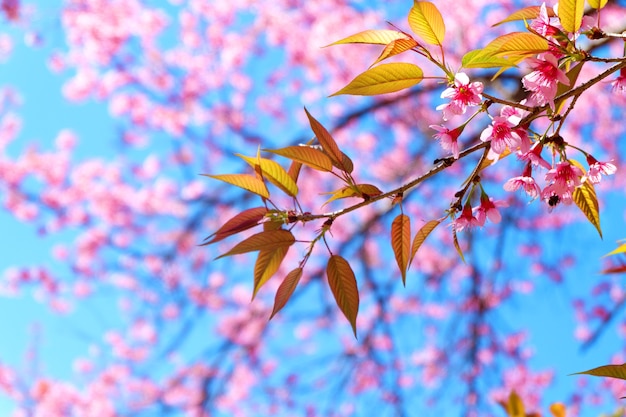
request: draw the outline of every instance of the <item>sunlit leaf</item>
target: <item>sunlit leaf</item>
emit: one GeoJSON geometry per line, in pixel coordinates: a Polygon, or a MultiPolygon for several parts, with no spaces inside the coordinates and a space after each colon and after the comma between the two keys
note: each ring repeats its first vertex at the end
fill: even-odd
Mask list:
{"type": "Polygon", "coordinates": [[[325,127],[320,123],[310,114],[305,107],[305,112],[309,120],[311,128],[325,153],[330,158],[332,163],[340,169],[343,167],[343,155],[334,139],[325,127]]]}
{"type": "Polygon", "coordinates": [[[301,169],[303,164],[300,162],[293,160],[292,159],[292,163],[291,163],[287,172],[290,177],[296,183],[297,183],[301,169]]]}
{"type": "Polygon", "coordinates": [[[550,405],[549,409],[551,413],[554,417],[566,417],[566,408],[564,404],[562,403],[554,403],[550,405]]]}
{"type": "Polygon", "coordinates": [[[267,208],[263,207],[257,207],[255,208],[247,209],[231,218],[225,223],[214,233],[204,240],[210,239],[201,245],[206,245],[217,242],[227,237],[258,225],[265,216],[267,212],[267,208]]]}
{"type": "Polygon", "coordinates": [[[608,365],[602,366],[585,371],[572,374],[573,375],[578,375],[582,374],[596,376],[605,377],[609,377],[619,379],[626,380],[626,363],[619,365],[608,365]]]}
{"type": "Polygon", "coordinates": [[[270,230],[261,232],[251,236],[239,243],[234,247],[232,249],[216,258],[217,259],[224,257],[229,256],[267,249],[273,249],[290,246],[295,242],[295,238],[290,231],[280,229],[278,230],[270,230]]]}
{"type": "Polygon", "coordinates": [[[396,217],[392,223],[391,232],[391,243],[397,264],[401,273],[403,285],[406,285],[406,273],[408,265],[410,251],[411,239],[410,218],[403,214],[401,214],[396,217]]]}
{"type": "Polygon", "coordinates": [[[360,74],[346,86],[330,96],[346,94],[355,95],[375,95],[396,92],[416,85],[422,81],[423,77],[423,72],[420,67],[413,64],[405,63],[391,63],[379,65],[360,74]]]}
{"type": "MultiPolygon", "coordinates": [[[[541,8],[540,6],[529,6],[516,11],[503,20],[493,25],[494,27],[502,24],[507,22],[523,20],[531,20],[539,17],[541,8]]],[[[555,16],[554,12],[551,8],[547,8],[547,12],[549,17],[553,17],[555,16]]]]}
{"type": "Polygon", "coordinates": [[[246,161],[251,167],[260,166],[263,178],[265,178],[288,195],[293,197],[297,196],[298,188],[294,180],[289,175],[285,169],[276,162],[269,159],[257,157],[250,157],[239,154],[235,154],[246,161]]]}
{"type": "Polygon", "coordinates": [[[619,265],[615,266],[606,268],[601,271],[602,274],[622,274],[626,272],[626,265],[619,265]]]}
{"type": "Polygon", "coordinates": [[[599,9],[603,8],[607,4],[608,0],[588,0],[588,2],[591,7],[595,9],[599,9]]]}
{"type": "Polygon", "coordinates": [[[273,249],[264,249],[260,251],[255,263],[254,274],[254,283],[252,299],[255,297],[259,289],[277,272],[289,249],[289,246],[283,246],[273,249]]]}
{"type": "Polygon", "coordinates": [[[356,184],[358,185],[344,187],[338,190],[322,193],[322,195],[331,195],[331,198],[327,200],[324,204],[325,205],[333,201],[340,199],[352,197],[358,197],[366,199],[373,198],[383,193],[378,187],[370,184],[356,184]]]}
{"type": "Polygon", "coordinates": [[[345,259],[338,255],[334,255],[329,258],[327,269],[327,276],[329,285],[338,306],[351,325],[356,338],[356,323],[359,305],[359,297],[357,284],[355,276],[349,264],[345,259]]]}
{"type": "Polygon", "coordinates": [[[410,11],[408,17],[408,22],[413,32],[420,36],[427,44],[436,45],[442,46],[445,34],[445,25],[441,14],[435,5],[431,2],[419,1],[415,1],[413,6],[410,11]]]}
{"type": "Polygon", "coordinates": [[[389,43],[384,49],[380,55],[377,59],[372,65],[390,57],[397,55],[412,49],[419,44],[414,39],[410,38],[400,38],[402,39],[397,39],[389,43]]]}
{"type": "Polygon", "coordinates": [[[503,36],[502,36],[491,42],[491,43],[484,48],[493,51],[493,56],[511,56],[520,55],[525,56],[534,55],[545,52],[549,50],[549,45],[547,40],[539,36],[532,33],[520,32],[514,32],[503,36]]]}
{"type": "Polygon", "coordinates": [[[598,203],[594,187],[589,181],[585,181],[582,185],[576,188],[573,193],[573,199],[576,204],[591,223],[597,230],[602,239],[602,233],[600,224],[599,209],[598,203]]]}
{"type": "Polygon", "coordinates": [[[303,269],[299,267],[290,272],[284,279],[278,288],[275,298],[273,310],[270,317],[270,320],[282,309],[290,298],[294,291],[302,275],[303,269]]]}
{"type": "Polygon", "coordinates": [[[617,248],[610,252],[605,255],[604,256],[604,257],[609,256],[626,253],[626,242],[621,244],[617,247],[617,248]]]}
{"type": "Polygon", "coordinates": [[[337,41],[326,46],[342,44],[363,43],[364,44],[377,44],[386,45],[395,40],[405,38],[408,36],[401,32],[393,30],[366,30],[337,41]]]}
{"type": "Polygon", "coordinates": [[[585,0],[560,0],[558,8],[558,16],[563,27],[567,31],[572,33],[578,31],[581,25],[584,12],[585,0]]]}
{"type": "Polygon", "coordinates": [[[523,403],[521,399],[518,394],[514,391],[512,391],[509,397],[506,409],[509,417],[526,417],[525,408],[523,403]]]}
{"type": "Polygon", "coordinates": [[[341,166],[338,166],[337,168],[347,173],[352,173],[354,169],[354,165],[352,160],[346,154],[342,152],[342,161],[341,166]]]}
{"type": "MultiPolygon", "coordinates": [[[[576,82],[579,75],[583,66],[584,62],[582,62],[570,69],[566,74],[569,81],[569,86],[559,82],[557,86],[557,91],[554,97],[557,97],[569,91],[576,86],[576,82]]],[[[566,101],[567,100],[561,100],[555,103],[555,111],[558,115],[562,109],[566,101]]]]}
{"type": "Polygon", "coordinates": [[[464,255],[461,248],[459,244],[457,235],[456,230],[453,229],[452,232],[453,238],[453,242],[454,246],[462,261],[465,262],[464,255]]]}
{"type": "Polygon", "coordinates": [[[269,198],[270,195],[264,182],[256,177],[246,174],[228,174],[218,175],[200,174],[202,175],[217,179],[236,186],[244,189],[265,198],[269,198]]]}
{"type": "Polygon", "coordinates": [[[463,56],[462,61],[462,68],[486,68],[515,67],[524,57],[512,58],[505,58],[492,55],[491,51],[486,52],[482,49],[470,51],[463,56]]]}
{"type": "Polygon", "coordinates": [[[279,155],[301,163],[309,167],[319,171],[329,172],[332,171],[332,163],[330,157],[325,154],[324,152],[309,146],[290,146],[284,148],[272,150],[265,150],[265,151],[279,155]]]}
{"type": "Polygon", "coordinates": [[[411,264],[419,249],[429,235],[441,222],[441,220],[432,220],[424,224],[421,228],[416,234],[413,240],[412,244],[411,253],[409,261],[409,265],[411,264]]]}

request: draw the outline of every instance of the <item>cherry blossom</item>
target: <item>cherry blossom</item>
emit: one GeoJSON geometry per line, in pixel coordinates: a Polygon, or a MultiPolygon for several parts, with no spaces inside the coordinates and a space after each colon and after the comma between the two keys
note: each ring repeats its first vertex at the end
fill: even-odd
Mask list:
{"type": "Polygon", "coordinates": [[[448,88],[441,93],[441,98],[448,98],[452,100],[448,103],[440,105],[435,109],[443,112],[443,119],[447,120],[453,115],[461,115],[465,113],[468,107],[480,105],[482,98],[483,84],[480,82],[471,82],[467,74],[460,72],[455,75],[454,82],[454,86],[448,88]]]}

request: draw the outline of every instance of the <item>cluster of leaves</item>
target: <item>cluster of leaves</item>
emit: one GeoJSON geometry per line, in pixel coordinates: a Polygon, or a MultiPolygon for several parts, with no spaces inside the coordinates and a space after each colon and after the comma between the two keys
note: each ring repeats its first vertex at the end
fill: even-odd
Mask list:
{"type": "MultiPolygon", "coordinates": [[[[259,251],[254,270],[254,295],[277,272],[290,247],[298,241],[292,233],[297,224],[317,220],[324,221],[315,239],[305,242],[309,248],[297,267],[286,275],[276,294],[272,317],[286,304],[302,277],[306,263],[317,243],[324,242],[329,254],[327,269],[328,284],[340,309],[348,320],[356,336],[356,321],[359,304],[359,294],[354,272],[347,260],[333,253],[327,241],[333,223],[341,216],[382,199],[389,199],[401,208],[391,225],[390,242],[404,284],[408,269],[419,248],[431,232],[448,217],[452,222],[451,231],[455,248],[463,260],[463,254],[456,233],[466,227],[481,224],[473,215],[472,202],[480,195],[481,208],[492,221],[500,216],[480,183],[480,173],[508,155],[522,152],[524,145],[519,143],[494,145],[501,128],[487,111],[494,103],[501,104],[517,117],[517,125],[504,127],[522,131],[514,138],[529,137],[526,152],[532,146],[540,160],[542,147],[550,149],[553,161],[553,182],[561,181],[572,189],[541,196],[551,209],[566,199],[576,204],[601,235],[599,209],[593,182],[586,179],[596,160],[586,151],[569,144],[558,133],[579,97],[592,86],[626,67],[626,60],[603,60],[592,56],[575,43],[583,21],[584,0],[560,1],[557,14],[541,6],[528,7],[515,12],[497,24],[538,18],[548,30],[542,34],[526,23],[527,32],[514,32],[498,37],[481,49],[470,51],[462,59],[462,68],[485,68],[497,70],[493,78],[524,61],[542,54],[556,54],[560,57],[554,71],[563,71],[566,77],[554,82],[554,97],[514,102],[486,95],[475,114],[454,130],[445,131],[455,142],[467,124],[479,114],[485,113],[495,121],[487,136],[454,156],[437,160],[432,169],[400,187],[385,192],[371,184],[359,183],[353,176],[354,163],[339,147],[327,129],[305,110],[315,138],[307,144],[266,151],[293,161],[288,169],[257,153],[256,157],[239,156],[253,168],[254,174],[208,175],[262,197],[264,205],[243,211],[229,220],[206,240],[205,244],[214,243],[259,225],[263,231],[245,238],[222,256],[259,251]],[[426,222],[413,236],[410,217],[401,210],[404,193],[463,158],[476,152],[483,153],[442,217],[426,222]],[[299,206],[297,181],[303,166],[332,175],[343,183],[339,189],[321,193],[331,195],[326,203],[348,198],[360,198],[361,202],[330,213],[313,214],[299,206]],[[617,64],[588,81],[575,85],[582,66],[589,61],[617,64]],[[271,183],[293,200],[293,208],[281,208],[271,198],[266,182],[271,183]],[[582,164],[567,156],[567,147],[583,153],[591,169],[588,174],[582,164]],[[531,123],[541,119],[547,120],[550,126],[542,131],[532,131],[531,123]],[[561,164],[575,174],[574,182],[559,171],[561,164]],[[550,19],[558,17],[560,28],[550,24],[550,19]],[[555,167],[557,156],[561,162],[555,167]]],[[[452,112],[457,115],[465,114],[466,106],[477,105],[466,100],[466,95],[483,91],[462,80],[445,60],[445,26],[443,16],[432,2],[416,1],[408,14],[408,24],[416,37],[402,30],[366,30],[331,44],[367,44],[384,45],[384,49],[371,68],[357,76],[347,85],[332,95],[374,95],[392,93],[415,86],[427,78],[447,82],[450,87],[441,97],[451,97],[456,94],[457,106],[452,112]],[[442,75],[425,76],[422,68],[412,63],[397,62],[380,64],[384,60],[407,52],[416,53],[442,71],[442,75]]],[[[595,26],[583,33],[594,39],[606,35],[595,26]]],[[[591,1],[590,5],[599,11],[607,2],[591,1]]]]}

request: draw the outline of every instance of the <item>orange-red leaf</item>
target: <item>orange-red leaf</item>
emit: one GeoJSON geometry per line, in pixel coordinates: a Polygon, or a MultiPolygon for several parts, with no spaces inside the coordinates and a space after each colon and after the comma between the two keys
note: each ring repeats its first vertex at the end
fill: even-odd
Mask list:
{"type": "Polygon", "coordinates": [[[291,245],[295,242],[295,238],[290,231],[280,229],[278,230],[270,230],[261,232],[251,236],[239,243],[234,247],[232,249],[216,258],[217,259],[228,256],[262,250],[283,247],[287,247],[291,245]]]}
{"type": "Polygon", "coordinates": [[[397,39],[406,38],[405,34],[401,32],[393,30],[366,30],[337,41],[327,46],[342,44],[358,43],[369,44],[378,44],[385,45],[397,39]]]}
{"type": "Polygon", "coordinates": [[[410,218],[403,214],[401,214],[396,217],[392,223],[391,232],[391,242],[396,261],[401,273],[403,285],[406,283],[406,275],[409,259],[411,241],[410,218]]]}
{"type": "Polygon", "coordinates": [[[387,44],[383,51],[377,59],[372,65],[374,65],[379,62],[390,57],[394,56],[412,49],[419,44],[412,38],[400,38],[402,39],[397,39],[387,44]]]}
{"type": "Polygon", "coordinates": [[[289,246],[283,246],[273,249],[262,250],[260,251],[255,264],[254,273],[254,283],[252,299],[255,297],[259,289],[277,272],[289,249],[289,246]]]}
{"type": "Polygon", "coordinates": [[[264,182],[256,177],[246,174],[230,174],[218,175],[200,174],[202,175],[217,179],[236,186],[244,189],[265,198],[269,198],[270,195],[264,182]]]}
{"type": "Polygon", "coordinates": [[[290,298],[298,284],[303,272],[303,269],[299,267],[290,272],[284,279],[280,285],[275,296],[274,306],[270,318],[270,320],[282,309],[290,298]]]}
{"type": "Polygon", "coordinates": [[[346,86],[340,90],[330,95],[333,96],[345,94],[354,95],[376,95],[396,92],[411,87],[420,83],[423,79],[423,71],[419,66],[407,63],[390,63],[380,65],[372,68],[360,74],[346,86]]]}
{"type": "Polygon", "coordinates": [[[265,158],[245,156],[241,154],[236,154],[251,166],[256,169],[257,165],[261,170],[261,175],[279,188],[288,195],[294,197],[298,194],[298,188],[294,180],[289,175],[284,168],[274,161],[265,158]]]}
{"type": "Polygon", "coordinates": [[[357,284],[355,276],[349,264],[345,259],[338,255],[334,255],[329,258],[327,269],[327,276],[329,285],[338,306],[351,325],[356,338],[356,323],[359,305],[359,297],[357,284]]]}
{"type": "Polygon", "coordinates": [[[203,243],[202,245],[207,245],[221,240],[227,237],[258,225],[265,216],[268,210],[264,207],[258,207],[254,208],[248,209],[240,213],[239,213],[225,223],[214,233],[204,240],[211,239],[203,243]]]}
{"type": "Polygon", "coordinates": [[[265,150],[268,152],[276,154],[290,159],[294,161],[297,161],[314,169],[321,171],[328,172],[332,171],[332,163],[330,157],[323,152],[313,147],[303,145],[301,146],[291,146],[274,150],[265,150]]]}
{"type": "Polygon", "coordinates": [[[305,107],[305,111],[310,123],[311,128],[325,153],[330,158],[334,165],[341,167],[343,166],[343,155],[334,139],[325,127],[320,123],[310,114],[305,107]]]}
{"type": "Polygon", "coordinates": [[[417,252],[426,239],[429,235],[441,222],[441,220],[431,220],[422,226],[422,227],[416,234],[413,240],[409,262],[409,266],[411,264],[417,252]]]}
{"type": "Polygon", "coordinates": [[[415,1],[413,6],[409,13],[408,20],[409,25],[413,31],[423,39],[428,44],[442,46],[445,34],[445,25],[441,14],[437,8],[433,3],[424,1],[415,1]]]}
{"type": "Polygon", "coordinates": [[[597,230],[602,239],[602,232],[600,224],[599,207],[594,187],[589,181],[586,181],[580,186],[575,189],[572,195],[574,201],[590,222],[597,230]]]}
{"type": "Polygon", "coordinates": [[[549,409],[551,413],[554,417],[566,417],[566,408],[564,404],[559,402],[550,405],[549,409]]]}

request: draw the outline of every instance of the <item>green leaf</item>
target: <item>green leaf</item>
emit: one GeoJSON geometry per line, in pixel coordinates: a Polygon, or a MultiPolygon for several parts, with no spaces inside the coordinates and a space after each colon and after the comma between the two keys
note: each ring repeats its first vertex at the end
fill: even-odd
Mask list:
{"type": "Polygon", "coordinates": [[[273,249],[291,246],[296,240],[290,231],[280,229],[278,230],[267,230],[251,236],[239,243],[229,251],[215,258],[219,259],[223,257],[268,249],[273,249]]]}
{"type": "Polygon", "coordinates": [[[275,296],[274,306],[270,318],[270,320],[284,307],[290,298],[298,284],[301,277],[303,273],[303,268],[299,267],[290,272],[284,279],[280,285],[275,296]]]}
{"type": "Polygon", "coordinates": [[[413,240],[409,262],[409,266],[411,264],[419,249],[429,235],[441,222],[441,220],[431,220],[422,226],[422,227],[416,234],[413,240]]]}
{"type": "Polygon", "coordinates": [[[225,223],[214,233],[205,239],[205,241],[202,246],[217,242],[227,237],[258,225],[265,216],[267,212],[267,207],[257,207],[255,208],[247,209],[231,218],[225,223]]]}
{"type": "Polygon", "coordinates": [[[490,51],[485,52],[483,49],[479,49],[470,51],[463,56],[462,61],[462,68],[486,68],[515,67],[519,62],[523,60],[523,56],[515,59],[492,56],[490,51]]]}
{"type": "Polygon", "coordinates": [[[386,45],[382,53],[372,65],[374,65],[383,60],[388,58],[410,50],[418,45],[418,44],[414,39],[410,38],[401,38],[393,41],[386,45]]]}
{"type": "Polygon", "coordinates": [[[256,177],[246,174],[231,174],[217,175],[201,174],[201,175],[220,180],[244,189],[265,198],[269,198],[270,195],[264,182],[256,177]]]}
{"type": "Polygon", "coordinates": [[[574,32],[578,31],[581,25],[584,12],[585,0],[560,0],[558,8],[558,16],[564,29],[568,32],[574,33],[574,32]]]}
{"type": "Polygon", "coordinates": [[[600,9],[606,6],[608,0],[588,0],[589,5],[593,8],[596,9],[600,9]]]}
{"type": "Polygon", "coordinates": [[[370,44],[377,44],[386,45],[397,39],[407,38],[407,35],[401,32],[393,30],[367,30],[350,36],[330,44],[326,47],[341,44],[351,44],[355,43],[370,44]]]}
{"type": "Polygon", "coordinates": [[[411,87],[420,83],[423,78],[423,72],[420,67],[413,64],[405,63],[391,63],[379,65],[360,74],[346,86],[330,96],[346,94],[355,95],[375,95],[396,92],[411,87]]]}
{"type": "Polygon", "coordinates": [[[576,204],[598,232],[602,239],[602,233],[600,224],[599,209],[597,198],[593,184],[586,181],[582,183],[582,185],[576,188],[573,193],[573,199],[576,204]]]}
{"type": "Polygon", "coordinates": [[[277,272],[289,249],[289,246],[282,246],[274,249],[261,250],[255,263],[254,274],[254,283],[252,299],[254,299],[259,289],[277,272]]]}
{"type": "Polygon", "coordinates": [[[397,264],[401,273],[403,285],[406,285],[406,275],[409,259],[411,241],[410,218],[403,214],[401,214],[396,217],[392,223],[391,232],[391,243],[397,264]]]}
{"type": "Polygon", "coordinates": [[[445,34],[445,25],[441,14],[435,5],[431,2],[419,1],[414,1],[414,5],[411,9],[408,16],[408,21],[409,25],[413,31],[428,44],[442,46],[445,34]]]}
{"type": "Polygon", "coordinates": [[[239,154],[234,154],[241,158],[254,168],[260,165],[262,176],[280,189],[288,195],[292,197],[296,197],[298,192],[298,188],[294,180],[289,175],[285,169],[276,162],[269,159],[257,157],[250,157],[239,154]]]}
{"type": "MultiPolygon", "coordinates": [[[[516,11],[503,20],[491,26],[494,27],[511,21],[528,20],[538,18],[540,15],[541,6],[529,6],[516,11]]],[[[553,17],[555,16],[554,12],[551,8],[547,8],[547,12],[549,17],[553,17]]]]}
{"type": "Polygon", "coordinates": [[[359,305],[359,297],[357,284],[355,276],[349,264],[345,259],[338,255],[334,255],[329,258],[327,269],[327,276],[329,285],[338,306],[351,325],[356,338],[356,323],[359,305]]]}
{"type": "Polygon", "coordinates": [[[274,150],[264,150],[264,151],[279,155],[301,163],[316,170],[326,172],[331,172],[333,166],[330,157],[323,152],[310,146],[306,146],[291,146],[274,150]]]}
{"type": "Polygon", "coordinates": [[[585,371],[572,374],[573,375],[579,375],[583,374],[588,375],[604,377],[609,377],[619,379],[626,380],[626,363],[619,365],[608,365],[602,366],[585,371]]]}
{"type": "Polygon", "coordinates": [[[330,158],[332,163],[340,169],[346,171],[343,162],[343,155],[334,139],[325,127],[320,123],[310,114],[305,107],[305,112],[309,120],[310,126],[326,155],[330,158]]]}

